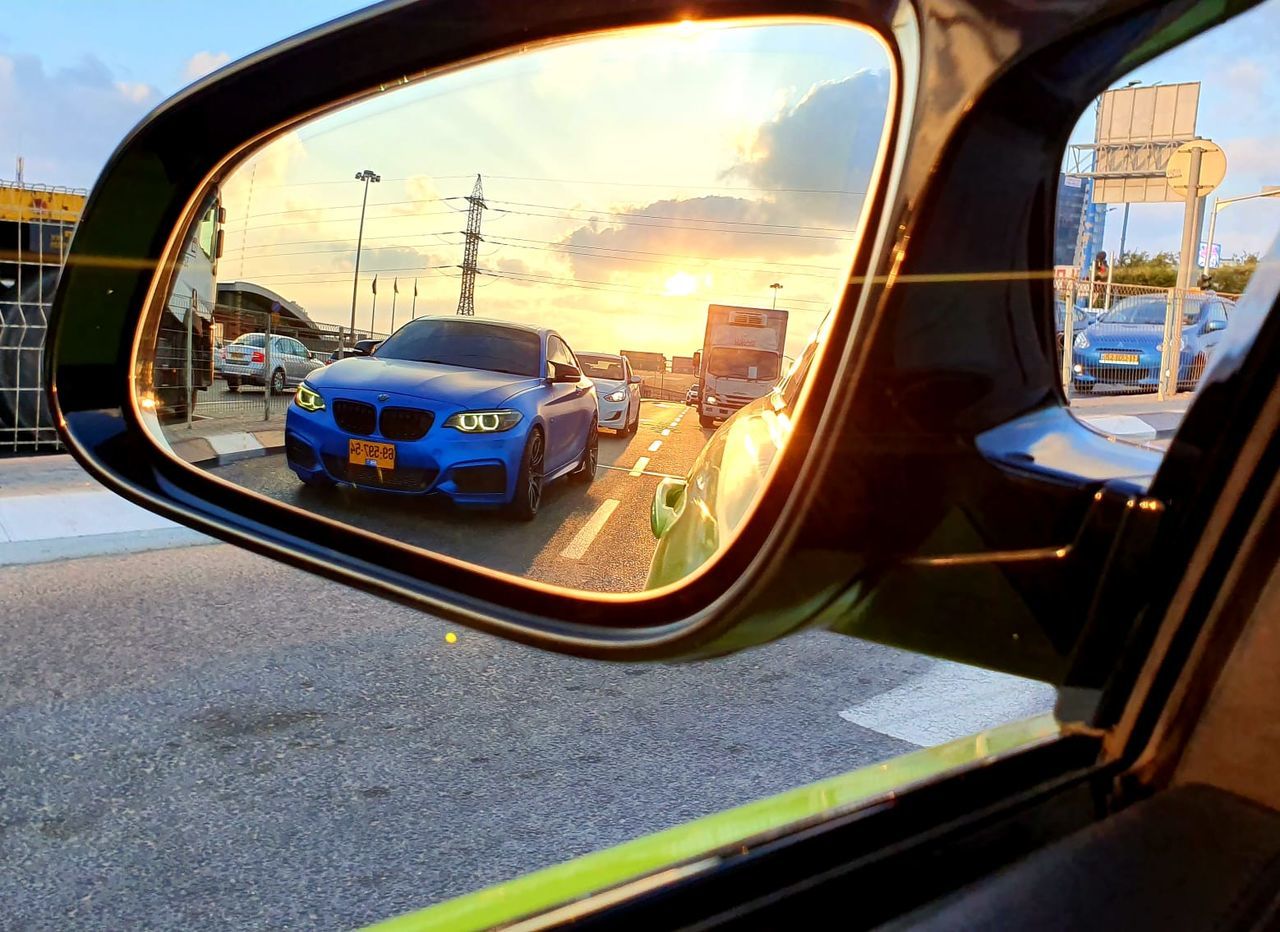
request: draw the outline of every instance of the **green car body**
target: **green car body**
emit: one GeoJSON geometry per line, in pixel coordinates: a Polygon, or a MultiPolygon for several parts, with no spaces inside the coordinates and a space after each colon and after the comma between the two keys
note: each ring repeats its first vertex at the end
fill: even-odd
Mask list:
{"type": "Polygon", "coordinates": [[[710,561],[733,537],[766,485],[774,461],[791,434],[791,412],[818,346],[814,342],[804,352],[790,374],[765,396],[740,409],[719,427],[695,460],[686,479],[664,479],[658,485],[651,508],[651,529],[658,540],[646,587],[652,589],[679,582],[710,561]]]}

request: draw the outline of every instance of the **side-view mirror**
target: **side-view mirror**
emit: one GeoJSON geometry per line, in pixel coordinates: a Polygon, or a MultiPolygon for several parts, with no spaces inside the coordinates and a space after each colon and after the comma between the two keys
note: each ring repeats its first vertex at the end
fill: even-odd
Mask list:
{"type": "Polygon", "coordinates": [[[643,383],[643,378],[637,375],[632,375],[629,381],[631,385],[639,385],[643,383]]]}
{"type": "Polygon", "coordinates": [[[1205,323],[1202,333],[1208,333],[1226,330],[1226,321],[1215,319],[1211,319],[1205,323]]]}
{"type": "MultiPolygon", "coordinates": [[[[584,7],[568,0],[512,5],[500,16],[477,16],[470,0],[380,4],[221,70],[158,108],[117,150],[88,202],[66,261],[47,342],[50,402],[68,450],[103,483],[169,518],[280,560],[493,634],[551,650],[607,659],[689,658],[737,650],[813,626],[1045,680],[1062,679],[1096,605],[1094,585],[1127,532],[1159,519],[1161,508],[1137,509],[1162,453],[1112,441],[1073,418],[1042,340],[1054,314],[1043,228],[1045,179],[1059,176],[1062,115],[1087,108],[1100,88],[1084,77],[1058,83],[1053,107],[1027,108],[1026,95],[1106,38],[1076,4],[1039,7],[1030,33],[1020,4],[992,6],[1001,41],[910,4],[789,5],[705,0],[696,9],[666,0],[584,7]],[[244,435],[240,408],[213,405],[197,439],[156,415],[160,397],[195,398],[208,387],[183,381],[220,332],[368,338],[380,365],[319,367],[263,414],[284,439],[249,470],[218,456],[217,434],[244,435]],[[654,376],[638,413],[623,393],[552,391],[542,354],[552,333],[660,374],[679,356],[703,372],[703,405],[687,410],[685,382],[654,376]],[[273,249],[254,258],[250,274],[198,248],[199,223],[226,216],[231,256],[245,243],[331,242],[344,257],[358,255],[361,217],[333,207],[367,197],[379,224],[378,247],[340,274],[329,251],[273,249]],[[462,271],[417,278],[414,297],[446,313],[412,317],[379,343],[397,302],[377,301],[374,280],[425,268],[462,271]],[[771,391],[780,356],[811,344],[813,361],[782,409],[771,391]],[[469,144],[438,150],[426,175],[421,153],[444,131],[469,144]],[[439,230],[424,238],[420,216],[440,215],[439,230]],[[786,306],[767,284],[787,274],[786,306]],[[244,301],[217,302],[233,280],[244,301]],[[444,240],[466,213],[463,240],[444,240]],[[956,624],[953,605],[982,623],[956,624]],[[194,305],[216,325],[195,327],[194,305]]],[[[1134,43],[1161,25],[1116,15],[1134,43]]],[[[577,367],[556,366],[553,382],[580,381],[577,367]]],[[[247,363],[236,379],[256,386],[264,376],[247,363]]]]}
{"type": "Polygon", "coordinates": [[[581,372],[578,368],[568,364],[563,364],[553,363],[553,372],[552,383],[575,383],[581,380],[581,372]]]}
{"type": "Polygon", "coordinates": [[[650,522],[652,532],[655,538],[662,538],[680,516],[685,500],[686,480],[669,478],[661,479],[655,492],[651,508],[650,522]]]}

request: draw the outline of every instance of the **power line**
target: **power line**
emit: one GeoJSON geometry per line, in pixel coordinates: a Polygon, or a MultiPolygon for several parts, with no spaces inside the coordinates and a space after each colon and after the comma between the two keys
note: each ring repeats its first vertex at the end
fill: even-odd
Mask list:
{"type": "MultiPolygon", "coordinates": [[[[691,226],[677,226],[659,223],[639,223],[614,219],[603,221],[611,225],[682,230],[707,233],[786,237],[816,240],[828,240],[845,241],[850,240],[854,236],[832,236],[820,234],[795,233],[776,230],[720,229],[691,226]]],[[[524,216],[544,217],[553,219],[568,220],[585,224],[591,219],[528,211],[508,210],[508,213],[524,216]]],[[[708,220],[707,222],[721,222],[708,220]]]]}
{"type": "MultiPolygon", "coordinates": [[[[503,277],[518,281],[524,280],[530,283],[553,284],[565,287],[580,287],[588,290],[611,291],[615,293],[632,294],[661,297],[673,297],[666,294],[598,280],[566,279],[534,273],[510,272],[477,268],[479,274],[503,277]]],[[[832,302],[815,299],[792,298],[791,303],[815,304],[824,307],[829,307],[832,302]]],[[[722,293],[726,297],[731,297],[754,300],[760,296],[737,293],[722,293]]]]}
{"type": "Polygon", "coordinates": [[[598,215],[702,223],[711,223],[738,226],[753,226],[821,232],[856,233],[856,229],[844,228],[814,227],[803,225],[730,220],[710,218],[657,215],[636,212],[599,210],[592,208],[568,207],[495,199],[494,203],[553,210],[570,211],[598,215]]]}
{"type": "MultiPolygon", "coordinates": [[[[549,241],[512,236],[490,237],[492,241],[511,240],[518,242],[570,246],[574,248],[600,250],[691,261],[704,261],[711,262],[734,261],[731,257],[718,257],[696,256],[630,249],[619,247],[549,241]]],[[[797,263],[775,262],[764,260],[771,267],[788,269],[805,268],[841,273],[843,268],[807,263],[797,263]]]]}
{"type": "MultiPolygon", "coordinates": [[[[514,248],[560,253],[590,259],[635,262],[660,265],[670,264],[671,260],[686,261],[706,261],[717,262],[725,260],[707,259],[700,260],[696,257],[670,255],[663,258],[643,258],[632,256],[618,256],[595,253],[574,251],[574,246],[559,246],[555,244],[543,246],[508,243],[496,237],[488,237],[486,241],[514,248]]],[[[777,274],[779,270],[775,268],[732,266],[716,266],[725,270],[767,275],[777,274]]],[[[788,275],[826,279],[834,279],[840,270],[832,267],[825,273],[819,272],[787,271],[788,275]]]]}
{"type": "Polygon", "coordinates": [[[495,175],[488,175],[491,179],[563,184],[568,185],[585,185],[622,187],[668,188],[678,190],[705,190],[748,191],[766,193],[796,193],[853,196],[865,196],[866,191],[853,191],[838,189],[792,188],[782,187],[774,188],[742,186],[692,185],[657,182],[626,182],[579,179],[562,179],[525,176],[495,175]]]}

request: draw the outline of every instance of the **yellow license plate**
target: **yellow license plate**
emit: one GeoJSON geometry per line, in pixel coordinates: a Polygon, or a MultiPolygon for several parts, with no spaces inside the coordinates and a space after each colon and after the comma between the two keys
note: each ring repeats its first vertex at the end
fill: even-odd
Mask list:
{"type": "Polygon", "coordinates": [[[381,469],[390,470],[395,469],[396,449],[393,444],[355,439],[349,439],[349,464],[374,467],[381,469]]]}
{"type": "Polygon", "coordinates": [[[1139,354],[1133,353],[1125,353],[1103,352],[1099,354],[1101,363],[1107,363],[1129,365],[1138,365],[1140,360],[1139,354]]]}

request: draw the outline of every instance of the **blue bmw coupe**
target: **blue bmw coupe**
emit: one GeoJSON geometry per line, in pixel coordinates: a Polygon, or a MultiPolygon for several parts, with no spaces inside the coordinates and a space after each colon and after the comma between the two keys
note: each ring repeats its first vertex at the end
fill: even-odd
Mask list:
{"type": "Polygon", "coordinates": [[[309,486],[328,486],[340,483],[395,493],[444,495],[461,505],[506,506],[514,516],[528,521],[537,514],[545,484],[566,474],[585,483],[594,479],[598,455],[597,402],[592,381],[585,377],[568,343],[552,330],[478,318],[424,317],[400,328],[369,356],[344,359],[310,374],[299,388],[286,416],[286,456],[289,467],[309,486]]]}

